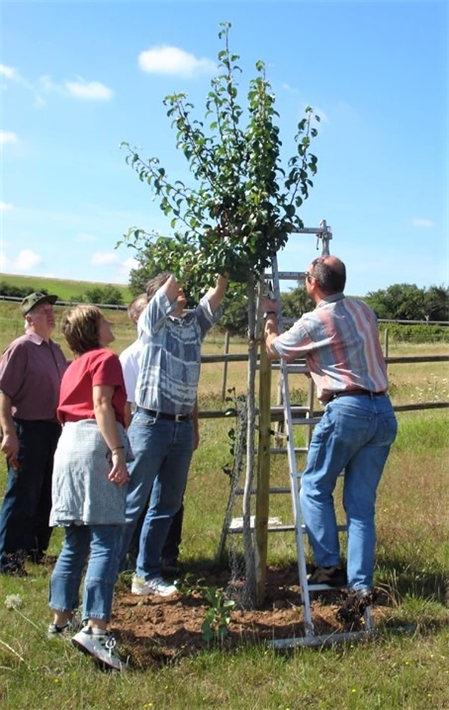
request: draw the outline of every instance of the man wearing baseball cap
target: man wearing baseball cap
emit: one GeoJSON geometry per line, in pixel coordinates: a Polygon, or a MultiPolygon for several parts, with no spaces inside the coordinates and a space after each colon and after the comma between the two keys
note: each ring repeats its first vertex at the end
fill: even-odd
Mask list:
{"type": "Polygon", "coordinates": [[[60,426],[56,418],[61,378],[68,364],[62,350],[51,338],[55,325],[54,305],[58,296],[39,293],[32,293],[21,301],[20,310],[25,320],[25,333],[11,343],[0,358],[0,424],[2,435],[0,450],[5,454],[8,468],[8,482],[0,514],[0,572],[21,575],[26,574],[23,563],[27,558],[40,562],[49,544],[51,529],[48,524],[51,505],[51,484],[54,453],[60,433],[60,426]]]}

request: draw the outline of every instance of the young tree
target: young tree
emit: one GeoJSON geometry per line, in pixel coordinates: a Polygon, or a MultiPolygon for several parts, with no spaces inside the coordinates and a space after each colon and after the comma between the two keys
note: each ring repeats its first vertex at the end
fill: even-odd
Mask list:
{"type": "MultiPolygon", "coordinates": [[[[264,270],[271,267],[271,259],[287,242],[289,234],[304,226],[297,211],[308,196],[317,167],[317,158],[309,152],[311,140],[318,134],[314,122],[319,120],[308,105],[294,137],[298,149],[283,168],[281,162],[281,145],[274,98],[262,60],[256,63],[257,76],[249,82],[246,111],[238,103],[239,56],[231,52],[229,45],[230,23],[221,23],[219,37],[224,43],[224,49],[218,53],[219,75],[213,79],[206,101],[205,121],[191,118],[192,105],[185,94],[170,95],[164,100],[176,134],[177,146],[188,162],[194,186],[188,186],[179,180],[171,181],[156,156],[145,160],[125,142],[127,161],[137,173],[141,181],[147,182],[165,214],[170,217],[174,235],[168,238],[132,228],[124,238],[128,243],[149,256],[152,269],[172,271],[186,282],[191,295],[202,291],[217,273],[228,273],[233,281],[247,284],[249,350],[247,406],[248,415],[246,487],[250,490],[254,466],[255,402],[254,394],[257,348],[256,293],[264,270]]],[[[249,529],[249,498],[244,505],[247,533],[244,537],[246,548],[251,545],[249,529]]]]}

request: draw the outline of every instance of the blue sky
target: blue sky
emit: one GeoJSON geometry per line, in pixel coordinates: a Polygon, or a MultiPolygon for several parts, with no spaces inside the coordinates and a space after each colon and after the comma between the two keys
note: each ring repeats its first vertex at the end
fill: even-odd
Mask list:
{"type": "MultiPolygon", "coordinates": [[[[284,2],[280,1],[200,2],[82,2],[4,2],[0,3],[1,36],[0,73],[1,87],[1,231],[0,268],[1,272],[126,284],[133,254],[129,248],[114,249],[116,243],[132,225],[169,234],[169,225],[149,190],[125,163],[122,140],[139,147],[144,157],[158,156],[172,179],[188,179],[186,160],[175,149],[175,136],[162,101],[168,94],[185,91],[195,107],[194,116],[203,120],[206,98],[222,44],[218,38],[219,22],[231,21],[230,43],[242,69],[239,100],[245,106],[248,81],[256,76],[255,63],[263,59],[276,100],[281,136],[287,157],[293,154],[292,139],[307,103],[322,116],[313,150],[319,161],[313,189],[300,214],[306,227],[316,227],[323,218],[333,228],[331,251],[345,261],[348,269],[347,294],[360,295],[397,283],[414,283],[421,287],[448,284],[448,3],[429,0],[422,2],[284,2]]],[[[317,255],[314,236],[293,234],[279,257],[280,269],[300,271],[317,255]]]]}

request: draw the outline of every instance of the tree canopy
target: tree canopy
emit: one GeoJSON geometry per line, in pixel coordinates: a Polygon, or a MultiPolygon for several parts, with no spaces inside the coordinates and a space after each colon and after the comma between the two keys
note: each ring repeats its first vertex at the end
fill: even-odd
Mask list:
{"type": "Polygon", "coordinates": [[[449,291],[448,287],[432,285],[428,288],[419,288],[414,284],[403,283],[391,285],[387,288],[368,293],[364,299],[375,311],[379,319],[414,320],[449,321],[449,291]]]}
{"type": "Polygon", "coordinates": [[[167,96],[164,101],[176,135],[176,145],[188,161],[193,187],[179,180],[171,180],[157,156],[145,160],[127,143],[122,144],[127,151],[127,161],[137,173],[140,180],[147,183],[158,200],[160,208],[171,220],[172,235],[149,234],[133,226],[125,236],[125,241],[148,259],[156,271],[170,270],[183,279],[188,278],[191,293],[199,292],[214,279],[216,273],[228,272],[233,280],[247,284],[258,277],[271,262],[272,256],[287,243],[289,233],[303,226],[297,211],[308,196],[317,167],[317,158],[309,150],[312,139],[318,134],[314,123],[320,120],[309,105],[305,109],[305,116],[297,125],[294,139],[297,150],[283,168],[280,151],[281,143],[274,97],[262,60],[256,63],[257,76],[249,82],[246,110],[238,102],[239,88],[237,77],[242,73],[238,63],[239,56],[231,52],[229,45],[230,23],[222,23],[218,38],[224,41],[224,49],[218,53],[219,74],[212,81],[206,100],[205,120],[192,118],[193,106],[184,93],[167,96]]]}

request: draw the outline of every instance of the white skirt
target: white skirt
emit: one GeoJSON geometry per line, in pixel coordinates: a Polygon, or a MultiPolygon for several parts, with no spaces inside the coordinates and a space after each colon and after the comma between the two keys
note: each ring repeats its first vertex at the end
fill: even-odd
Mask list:
{"type": "MultiPolygon", "coordinates": [[[[58,443],[54,459],[52,487],[52,507],[50,515],[50,526],[65,526],[73,524],[85,525],[100,524],[123,524],[127,521],[125,516],[127,485],[120,486],[107,479],[112,467],[110,452],[94,418],[75,422],[69,422],[64,425],[58,443]]],[[[124,428],[118,423],[122,442],[125,447],[126,461],[134,460],[124,428]]]]}

